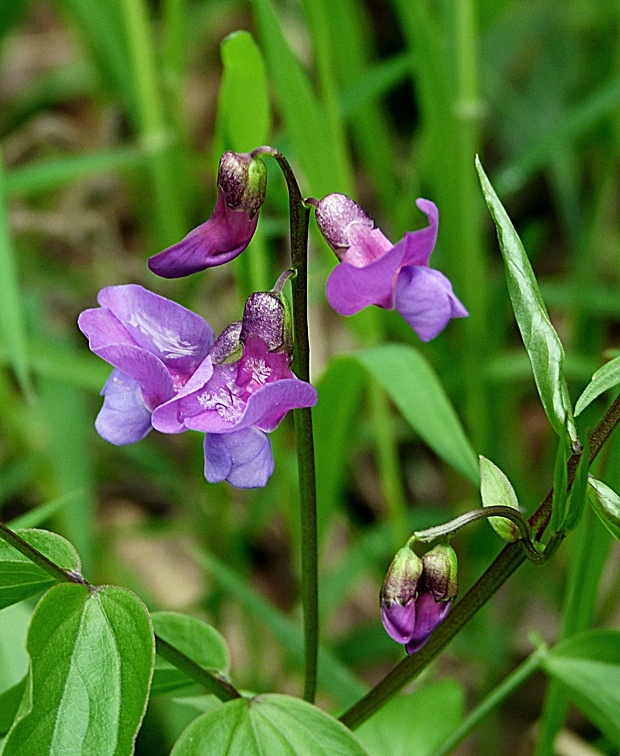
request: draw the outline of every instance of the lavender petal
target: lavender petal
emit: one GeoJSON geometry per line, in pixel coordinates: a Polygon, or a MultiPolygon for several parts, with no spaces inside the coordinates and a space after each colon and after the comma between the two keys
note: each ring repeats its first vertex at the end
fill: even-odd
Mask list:
{"type": "Polygon", "coordinates": [[[100,436],[110,443],[117,445],[123,445],[133,443],[145,437],[151,429],[151,413],[145,404],[139,384],[133,379],[119,370],[114,369],[100,393],[104,396],[104,404],[97,417],[95,424],[96,429],[100,436]]]}

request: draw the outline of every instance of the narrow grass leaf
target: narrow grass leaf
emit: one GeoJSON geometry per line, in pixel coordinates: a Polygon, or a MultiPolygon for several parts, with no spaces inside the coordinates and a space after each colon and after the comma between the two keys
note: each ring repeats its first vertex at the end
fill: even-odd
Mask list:
{"type": "Polygon", "coordinates": [[[83,498],[83,491],[74,491],[45,503],[15,518],[8,523],[11,529],[22,528],[36,528],[40,526],[62,509],[64,507],[74,502],[83,498]]]}
{"type": "MultiPolygon", "coordinates": [[[[4,541],[0,539],[0,609],[42,592],[55,584],[56,580],[45,571],[4,541]]],[[[48,531],[31,529],[20,529],[15,531],[18,535],[62,568],[69,569],[79,572],[81,568],[79,556],[71,544],[59,535],[48,531]]]]}
{"type": "MultiPolygon", "coordinates": [[[[266,626],[279,641],[291,657],[302,668],[304,661],[304,651],[303,632],[297,625],[249,586],[248,582],[238,576],[224,564],[211,554],[204,551],[196,551],[195,557],[221,585],[224,589],[238,600],[243,607],[266,626]]],[[[326,689],[342,706],[350,706],[366,693],[366,687],[328,651],[319,647],[319,670],[318,677],[319,685],[326,689]]]]}
{"type": "MultiPolygon", "coordinates": [[[[230,659],[226,642],[217,630],[200,619],[175,612],[162,611],[151,613],[151,618],[155,632],[158,636],[172,645],[202,668],[215,673],[226,675],[229,671],[230,659]]],[[[196,682],[157,654],[151,690],[152,695],[175,691],[192,685],[196,682]]]]}
{"type": "Polygon", "coordinates": [[[364,370],[354,358],[342,357],[331,361],[317,385],[319,400],[313,411],[313,422],[315,442],[315,463],[317,471],[318,532],[320,542],[333,516],[339,508],[341,490],[345,481],[348,465],[348,455],[354,422],[360,406],[365,380],[364,370]]]}
{"type": "Polygon", "coordinates": [[[245,31],[238,31],[226,37],[221,44],[221,55],[224,68],[219,93],[217,121],[217,130],[224,145],[237,152],[248,152],[268,141],[271,127],[271,114],[265,66],[261,53],[251,34],[245,31]]]}
{"type": "Polygon", "coordinates": [[[588,470],[590,465],[589,456],[589,438],[585,444],[578,464],[570,494],[568,498],[566,516],[563,527],[566,532],[570,532],[576,528],[581,518],[584,509],[588,486],[588,470]]]}
{"type": "Polygon", "coordinates": [[[355,356],[384,389],[412,427],[433,450],[436,454],[475,484],[479,484],[479,470],[475,454],[454,409],[433,369],[422,355],[412,347],[404,344],[388,344],[359,353],[355,356]]]}
{"type": "Polygon", "coordinates": [[[461,723],[465,706],[465,691],[456,680],[445,679],[440,681],[428,684],[413,693],[394,697],[374,715],[357,729],[356,733],[370,756],[429,756],[442,744],[461,723]]]}
{"type": "Polygon", "coordinates": [[[542,658],[542,665],[546,672],[566,686],[570,697],[577,706],[616,746],[620,748],[620,631],[598,629],[581,633],[561,642],[542,658]]]}
{"type": "Polygon", "coordinates": [[[567,487],[568,481],[567,464],[569,456],[569,449],[565,438],[561,437],[558,443],[554,467],[554,472],[552,502],[552,513],[550,523],[550,530],[553,534],[559,530],[564,520],[566,511],[566,503],[568,494],[567,487]]]}
{"type": "Polygon", "coordinates": [[[578,400],[575,407],[575,416],[577,416],[593,401],[606,391],[620,383],[620,357],[616,357],[607,363],[594,373],[590,382],[583,391],[578,400]]]}
{"type": "Polygon", "coordinates": [[[590,504],[592,508],[603,524],[616,540],[620,542],[620,498],[616,492],[604,483],[589,475],[588,482],[588,496],[590,504]]]}
{"type": "Polygon", "coordinates": [[[490,183],[478,158],[476,158],[476,166],[485,199],[496,226],[500,248],[504,259],[508,289],[516,319],[527,352],[531,362],[535,381],[544,409],[553,428],[560,437],[567,431],[574,448],[579,444],[569,395],[563,371],[564,351],[560,340],[551,323],[532,268],[520,239],[509,217],[490,183]]]}
{"type": "Polygon", "coordinates": [[[363,756],[368,754],[355,735],[338,721],[316,707],[297,698],[276,694],[266,694],[247,699],[237,699],[199,717],[190,724],[174,747],[171,756],[246,756],[260,756],[265,753],[271,756],[315,756],[319,754],[336,754],[340,756],[363,756]]]}
{"type": "MultiPolygon", "coordinates": [[[[519,511],[518,498],[509,480],[502,470],[484,456],[480,455],[481,498],[484,507],[501,505],[507,506],[519,511]]],[[[509,542],[517,541],[520,536],[517,526],[509,519],[501,517],[488,517],[489,523],[500,537],[509,542]]]]}
{"type": "Polygon", "coordinates": [[[97,589],[74,584],[63,584],[51,589],[40,602],[33,616],[27,639],[27,648],[31,661],[27,692],[15,722],[6,740],[3,756],[47,756],[52,753],[66,754],[95,753],[99,756],[132,756],[137,731],[145,713],[155,654],[153,633],[146,608],[135,595],[123,589],[109,586],[97,589]]]}

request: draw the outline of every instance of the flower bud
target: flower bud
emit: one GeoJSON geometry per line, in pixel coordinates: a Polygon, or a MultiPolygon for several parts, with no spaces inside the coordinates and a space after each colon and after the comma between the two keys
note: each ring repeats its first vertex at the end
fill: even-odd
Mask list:
{"type": "Polygon", "coordinates": [[[290,308],[284,294],[271,292],[255,292],[246,300],[240,335],[241,344],[251,335],[257,335],[266,343],[269,352],[284,352],[292,356],[293,343],[290,308]]]}
{"type": "Polygon", "coordinates": [[[380,597],[382,621],[387,633],[396,641],[403,644],[409,641],[414,630],[416,612],[415,601],[418,582],[422,573],[423,566],[422,561],[407,545],[398,551],[389,567],[380,593],[380,597]]]}
{"type": "Polygon", "coordinates": [[[449,544],[440,544],[425,554],[422,559],[425,588],[429,591],[437,602],[442,602],[450,600],[456,596],[458,590],[457,577],[458,566],[456,553],[449,544]]]}
{"type": "Polygon", "coordinates": [[[350,245],[349,228],[354,223],[373,229],[375,224],[362,207],[346,195],[339,193],[332,193],[321,199],[316,206],[316,219],[317,225],[322,235],[338,257],[342,259],[344,253],[350,245]]]}
{"type": "Polygon", "coordinates": [[[227,206],[234,210],[247,212],[252,219],[265,200],[267,175],[265,165],[260,157],[253,158],[247,153],[238,153],[227,151],[221,156],[218,173],[218,185],[225,197],[227,206]]]}
{"type": "Polygon", "coordinates": [[[242,344],[240,340],[241,329],[242,325],[240,320],[230,324],[219,336],[209,354],[214,364],[224,364],[236,361],[241,357],[242,351],[242,344]]]}

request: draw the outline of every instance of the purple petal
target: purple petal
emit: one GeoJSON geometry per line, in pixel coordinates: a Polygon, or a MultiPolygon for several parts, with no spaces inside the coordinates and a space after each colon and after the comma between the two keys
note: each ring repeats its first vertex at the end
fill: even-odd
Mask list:
{"type": "Polygon", "coordinates": [[[416,613],[415,628],[410,640],[406,645],[406,653],[411,654],[420,649],[426,642],[432,633],[436,628],[445,618],[450,611],[451,601],[440,602],[436,602],[432,594],[425,590],[421,592],[416,600],[416,613]]]}
{"type": "Polygon", "coordinates": [[[207,356],[186,384],[173,398],[156,408],[153,413],[152,424],[156,430],[166,433],[179,433],[187,429],[183,422],[181,401],[186,397],[202,389],[212,376],[213,368],[211,357],[207,356]]]}
{"type": "Polygon", "coordinates": [[[274,464],[270,440],[266,434],[254,428],[249,428],[231,433],[221,434],[207,434],[204,441],[205,463],[205,477],[210,482],[219,482],[225,480],[237,488],[256,488],[265,486],[274,469],[274,464]]]}
{"type": "Polygon", "coordinates": [[[398,643],[405,644],[410,640],[414,630],[416,614],[415,601],[411,600],[404,607],[397,601],[393,601],[388,608],[387,603],[383,603],[381,607],[381,616],[384,627],[387,633],[398,643]]]}
{"type": "Polygon", "coordinates": [[[100,305],[110,311],[131,337],[134,343],[159,358],[173,373],[189,377],[208,354],[214,343],[214,334],[210,326],[204,319],[178,304],[151,292],[138,285],[131,284],[104,288],[99,294],[98,299],[100,305]]]}
{"type": "Polygon", "coordinates": [[[436,206],[428,200],[420,199],[416,203],[428,216],[431,225],[418,231],[406,234],[404,238],[376,261],[362,268],[356,267],[345,262],[337,266],[329,276],[326,287],[327,298],[333,308],[342,315],[351,315],[370,305],[374,305],[387,309],[393,309],[395,305],[395,292],[397,276],[403,265],[417,264],[426,266],[436,240],[438,220],[438,214],[436,206]]]}
{"type": "Polygon", "coordinates": [[[258,212],[251,219],[247,212],[232,210],[227,206],[223,192],[219,189],[215,210],[209,220],[192,230],[184,239],[149,259],[148,265],[152,272],[165,278],[179,278],[215,266],[228,262],[240,254],[248,245],[255,231],[258,220],[258,212]]]}
{"type": "Polygon", "coordinates": [[[104,403],[95,422],[96,429],[100,436],[110,443],[117,445],[123,445],[133,443],[145,437],[151,429],[151,413],[145,404],[139,384],[133,379],[119,370],[114,370],[109,377],[101,392],[104,397],[104,403]]]}
{"type": "Polygon", "coordinates": [[[255,426],[264,431],[269,432],[276,428],[279,423],[288,411],[296,408],[314,406],[318,398],[316,390],[312,385],[296,378],[290,378],[277,381],[263,386],[251,394],[244,409],[242,408],[237,418],[231,414],[228,421],[217,411],[205,411],[184,418],[185,427],[209,433],[223,434],[255,426]]]}
{"type": "Polygon", "coordinates": [[[378,228],[373,228],[362,222],[357,221],[350,224],[347,229],[347,234],[349,246],[341,257],[342,261],[355,267],[362,268],[380,259],[394,247],[378,228]]]}
{"type": "Polygon", "coordinates": [[[452,317],[465,317],[468,313],[453,293],[450,281],[439,271],[424,267],[411,265],[403,267],[399,275],[396,290],[396,309],[424,342],[431,340],[443,330],[452,317]]]}

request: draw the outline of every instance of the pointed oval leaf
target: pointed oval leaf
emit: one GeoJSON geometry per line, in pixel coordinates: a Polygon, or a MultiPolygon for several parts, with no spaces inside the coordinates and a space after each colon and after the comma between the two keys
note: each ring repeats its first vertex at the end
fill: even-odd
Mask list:
{"type": "Polygon", "coordinates": [[[496,226],[500,249],[504,260],[508,290],[519,329],[532,366],[535,381],[540,398],[550,423],[561,438],[567,430],[574,448],[578,448],[578,438],[567,386],[563,371],[564,351],[558,335],[551,323],[531,265],[520,239],[505,209],[496,194],[477,156],[476,166],[485,199],[496,226]]]}
{"type": "MultiPolygon", "coordinates": [[[[0,609],[42,592],[58,582],[44,570],[4,541],[0,539],[0,609]]],[[[61,567],[79,572],[81,568],[80,559],[74,548],[67,540],[52,532],[35,529],[16,529],[16,533],[39,551],[61,567]]]]}
{"type": "Polygon", "coordinates": [[[421,354],[411,346],[400,344],[387,344],[356,354],[357,358],[389,395],[411,426],[435,452],[439,456],[474,483],[479,484],[479,472],[476,457],[454,409],[433,369],[421,354]]]}
{"type": "Polygon", "coordinates": [[[541,661],[546,672],[562,682],[568,689],[571,698],[578,707],[616,746],[620,747],[620,632],[616,631],[596,629],[579,634],[559,643],[541,661]]]}
{"type": "MultiPolygon", "coordinates": [[[[484,507],[501,505],[506,506],[519,510],[517,496],[509,480],[502,470],[484,456],[480,455],[481,496],[484,507]]],[[[499,536],[510,543],[520,538],[518,527],[511,520],[501,517],[491,517],[487,520],[499,536]]]]}
{"type": "Polygon", "coordinates": [[[124,589],[108,586],[97,589],[75,584],[61,584],[51,589],[39,603],[33,616],[28,635],[27,648],[31,661],[27,692],[6,741],[2,756],[48,756],[52,753],[67,755],[92,753],[98,756],[131,756],[137,732],[145,712],[155,653],[152,629],[146,608],[135,595],[124,589]]]}
{"type": "Polygon", "coordinates": [[[328,754],[336,756],[363,756],[367,753],[354,734],[338,721],[319,709],[299,699],[277,694],[258,695],[251,699],[237,699],[218,707],[194,720],[183,733],[173,749],[171,756],[260,756],[264,754],[271,756],[315,756],[319,754],[328,754]]]}
{"type": "Polygon", "coordinates": [[[577,416],[593,401],[604,392],[620,383],[620,355],[607,363],[594,373],[590,382],[583,391],[576,404],[575,409],[575,416],[577,416]]]}
{"type": "Polygon", "coordinates": [[[371,756],[431,756],[462,722],[465,703],[465,692],[461,685],[453,680],[445,679],[425,686],[411,694],[394,697],[368,720],[355,732],[371,756]]]}
{"type": "MultiPolygon", "coordinates": [[[[150,614],[155,633],[164,640],[168,642],[201,667],[211,672],[227,675],[230,664],[229,652],[225,640],[216,629],[197,618],[174,612],[157,612],[150,614]]],[[[181,689],[192,685],[196,682],[157,654],[151,690],[152,696],[181,689]]]]}
{"type": "Polygon", "coordinates": [[[603,524],[616,540],[620,541],[620,498],[615,491],[601,481],[590,475],[588,478],[588,497],[592,508],[603,524]]]}
{"type": "Polygon", "coordinates": [[[223,71],[219,94],[217,122],[217,129],[225,145],[238,152],[248,152],[267,142],[270,133],[271,115],[265,67],[261,53],[251,34],[246,31],[237,31],[225,38],[221,44],[221,52],[223,71]]]}

